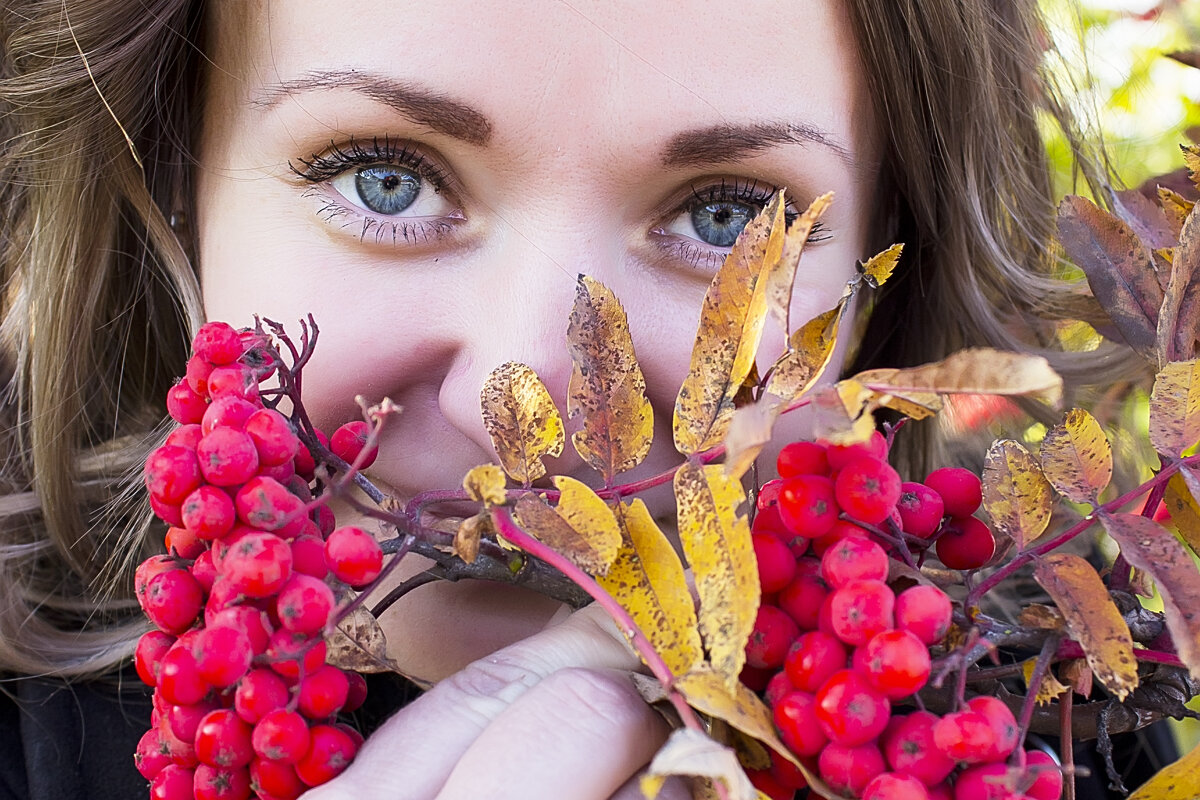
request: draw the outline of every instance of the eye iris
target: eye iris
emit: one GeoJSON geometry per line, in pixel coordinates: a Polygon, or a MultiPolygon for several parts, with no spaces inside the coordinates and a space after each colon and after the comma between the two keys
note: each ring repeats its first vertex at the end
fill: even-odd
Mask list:
{"type": "Polygon", "coordinates": [[[732,245],[737,237],[756,213],[756,209],[746,204],[734,202],[717,202],[695,207],[691,213],[691,220],[695,230],[701,239],[708,244],[718,247],[727,247],[732,245]]]}
{"type": "Polygon", "coordinates": [[[408,208],[416,199],[420,191],[421,181],[420,177],[411,171],[385,166],[373,166],[358,170],[355,176],[355,186],[365,206],[373,212],[383,214],[396,214],[408,208]]]}

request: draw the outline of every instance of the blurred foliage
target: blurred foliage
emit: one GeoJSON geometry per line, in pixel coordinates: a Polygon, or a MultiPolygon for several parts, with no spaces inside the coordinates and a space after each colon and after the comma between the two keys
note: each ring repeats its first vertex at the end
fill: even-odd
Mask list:
{"type": "MultiPolygon", "coordinates": [[[[1170,172],[1182,166],[1178,143],[1200,140],[1200,71],[1168,57],[1168,53],[1200,49],[1200,1],[1184,0],[1042,0],[1059,54],[1051,56],[1047,65],[1063,82],[1071,109],[1089,139],[1103,141],[1113,171],[1126,186],[1133,187],[1154,176],[1170,172]]],[[[1060,194],[1080,190],[1072,175],[1070,149],[1061,131],[1046,125],[1049,150],[1057,166],[1060,194]]]]}

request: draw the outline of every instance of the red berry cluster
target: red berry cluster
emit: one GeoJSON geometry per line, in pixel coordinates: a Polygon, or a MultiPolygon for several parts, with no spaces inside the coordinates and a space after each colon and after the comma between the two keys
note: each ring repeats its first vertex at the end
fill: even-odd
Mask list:
{"type": "MultiPolygon", "coordinates": [[[[978,697],[944,717],[905,706],[906,700],[926,685],[931,669],[930,647],[940,644],[951,626],[952,600],[935,585],[915,585],[896,594],[888,583],[890,553],[902,546],[922,551],[934,542],[939,559],[953,569],[976,569],[992,557],[995,542],[987,526],[972,516],[980,504],[981,481],[966,469],[940,469],[923,483],[904,483],[887,461],[887,441],[878,433],[867,442],[846,446],[797,441],[783,448],[777,461],[780,478],[761,487],[752,531],[763,599],[749,643],[743,682],[764,693],[783,742],[835,793],[871,800],[1057,800],[1063,778],[1045,754],[1023,753],[1023,768],[1006,765],[1018,742],[1018,726],[1009,708],[997,698],[978,697]]],[[[801,771],[777,758],[769,770],[750,773],[755,786],[772,798],[789,798],[808,785],[801,771]]]]}
{"type": "MultiPolygon", "coordinates": [[[[179,425],[145,461],[144,478],[153,511],[169,525],[165,554],[151,557],[137,568],[134,585],[140,604],[157,629],[143,635],[136,648],[135,663],[140,678],[155,689],[151,729],[142,738],[134,758],[155,800],[289,800],[337,775],[349,764],[363,738],[336,716],[355,709],[366,699],[364,677],[326,663],[325,629],[336,620],[337,590],[367,586],[381,573],[382,551],[372,536],[357,527],[337,527],[328,506],[312,503],[316,461],[298,437],[289,418],[263,403],[259,386],[278,366],[262,335],[215,322],[204,325],[195,337],[186,375],[168,392],[167,410],[179,425]]],[[[368,426],[358,421],[341,427],[328,442],[333,454],[352,463],[364,446],[368,426]]]]}

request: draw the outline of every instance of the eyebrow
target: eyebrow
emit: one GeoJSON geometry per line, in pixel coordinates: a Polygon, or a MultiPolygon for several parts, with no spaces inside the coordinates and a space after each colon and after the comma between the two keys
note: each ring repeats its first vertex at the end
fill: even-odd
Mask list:
{"type": "Polygon", "coordinates": [[[337,71],[311,71],[298,78],[268,85],[251,101],[254,105],[270,109],[285,98],[311,91],[333,89],[350,89],[395,110],[416,124],[426,126],[435,131],[477,146],[485,146],[492,136],[492,124],[485,115],[467,104],[426,88],[382,76],[350,70],[337,71]]]}
{"type": "MultiPolygon", "coordinates": [[[[353,70],[316,70],[292,79],[267,85],[250,101],[256,106],[268,108],[278,105],[283,99],[308,92],[333,89],[349,89],[393,109],[415,123],[476,146],[486,146],[492,138],[493,125],[486,115],[466,103],[425,87],[372,73],[353,70]]],[[[717,124],[683,131],[673,135],[660,152],[663,166],[675,168],[736,161],[756,155],[777,144],[818,144],[831,150],[848,165],[855,165],[851,152],[826,132],[814,126],[800,123],[762,122],[747,124],[717,124]]]]}

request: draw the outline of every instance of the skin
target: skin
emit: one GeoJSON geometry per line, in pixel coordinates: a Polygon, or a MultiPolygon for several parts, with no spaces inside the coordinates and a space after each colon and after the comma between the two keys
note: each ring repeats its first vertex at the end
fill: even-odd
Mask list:
{"type": "MultiPolygon", "coordinates": [[[[711,3],[555,2],[515,21],[506,0],[476,0],[467,21],[454,4],[422,3],[385,20],[376,4],[289,2],[215,4],[208,39],[214,43],[197,177],[201,278],[208,317],[246,325],[255,313],[287,322],[311,312],[321,326],[321,342],[305,374],[306,405],[325,431],[359,415],[353,396],[389,397],[405,409],[386,429],[371,478],[403,501],[423,490],[458,486],[467,469],[496,459],[479,411],[478,390],[491,369],[508,360],[531,365],[556,399],[564,397],[571,364],[563,340],[578,273],[592,274],[622,298],[656,415],[655,445],[647,461],[624,478],[646,477],[679,463],[671,442],[671,412],[688,363],[701,298],[725,250],[703,242],[689,215],[710,185],[758,182],[760,196],[783,185],[798,211],[824,190],[837,194],[822,242],[809,245],[797,279],[792,314],[795,325],[832,306],[861,256],[874,179],[875,126],[846,22],[836,2],[758,2],[739,9],[734,28],[711,3]],[[386,138],[419,150],[452,179],[440,192],[425,182],[413,205],[392,217],[361,208],[350,164],[342,177],[318,184],[298,178],[291,165],[386,138]],[[751,150],[733,148],[719,128],[766,124],[785,132],[751,150]],[[471,108],[453,120],[411,102],[433,95],[471,108]],[[690,157],[663,160],[684,132],[693,132],[690,157]],[[399,86],[410,92],[393,106],[378,99],[399,86]]],[[[556,603],[511,587],[465,583],[421,587],[381,620],[405,671],[437,686],[378,733],[351,770],[318,795],[368,797],[382,775],[419,774],[408,797],[481,795],[479,764],[523,762],[513,796],[611,796],[649,759],[665,731],[620,675],[638,664],[592,610],[565,617],[556,603]],[[596,758],[598,743],[629,741],[617,754],[596,758]]],[[[598,483],[569,447],[549,471],[598,483]]],[[[667,515],[670,491],[646,496],[656,514],[667,515]]],[[[782,342],[783,332],[767,328],[765,342],[782,342]]]]}

